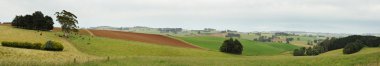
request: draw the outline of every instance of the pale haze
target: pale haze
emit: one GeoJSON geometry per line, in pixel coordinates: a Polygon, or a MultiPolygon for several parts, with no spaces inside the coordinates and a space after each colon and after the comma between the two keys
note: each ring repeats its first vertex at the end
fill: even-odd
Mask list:
{"type": "MultiPolygon", "coordinates": [[[[16,15],[21,15],[30,14],[36,11],[41,11],[46,15],[54,17],[54,13],[63,10],[70,11],[78,16],[79,24],[80,27],[110,26],[119,27],[145,26],[159,28],[176,27],[188,29],[192,29],[215,28],[219,30],[224,30],[228,29],[246,32],[255,31],[300,31],[317,32],[340,33],[352,33],[356,34],[365,33],[380,33],[380,0],[0,0],[0,22],[11,22],[16,15]]],[[[59,24],[55,20],[55,26],[59,26],[59,24]]]]}

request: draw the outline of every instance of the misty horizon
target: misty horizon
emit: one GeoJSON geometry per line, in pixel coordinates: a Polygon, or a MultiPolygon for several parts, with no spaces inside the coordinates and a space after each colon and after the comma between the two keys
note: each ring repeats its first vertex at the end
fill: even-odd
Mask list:
{"type": "Polygon", "coordinates": [[[77,15],[78,17],[80,27],[112,26],[115,27],[124,27],[143,26],[157,28],[181,28],[193,30],[195,29],[212,28],[219,30],[235,30],[243,32],[262,31],[299,31],[312,32],[335,33],[364,34],[362,33],[380,33],[380,19],[378,19],[380,12],[380,1],[372,0],[364,0],[360,1],[352,0],[336,0],[332,1],[328,0],[308,1],[278,0],[265,0],[267,1],[253,0],[249,1],[245,0],[195,0],[191,1],[183,0],[170,1],[164,0],[126,0],[128,1],[120,0],[105,1],[99,0],[83,0],[79,1],[75,0],[59,0],[55,1],[35,0],[31,1],[27,0],[23,1],[5,0],[1,0],[0,4],[8,6],[0,6],[2,8],[7,10],[0,11],[0,22],[11,22],[16,15],[21,15],[30,14],[36,11],[41,11],[46,15],[52,16],[55,22],[54,26],[59,27],[55,17],[54,13],[63,10],[67,10],[77,15]]]}

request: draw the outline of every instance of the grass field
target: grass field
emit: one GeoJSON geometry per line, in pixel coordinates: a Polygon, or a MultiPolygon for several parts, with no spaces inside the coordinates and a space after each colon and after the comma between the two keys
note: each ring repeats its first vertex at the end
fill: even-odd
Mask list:
{"type": "Polygon", "coordinates": [[[83,53],[79,51],[71,44],[64,39],[61,38],[55,35],[56,34],[52,32],[38,31],[21,29],[13,28],[9,26],[0,26],[0,41],[13,41],[26,42],[30,42],[34,43],[36,42],[40,43],[44,43],[49,40],[51,40],[59,42],[63,44],[64,48],[64,50],[60,52],[48,51],[41,50],[27,49],[16,48],[0,46],[0,66],[17,65],[15,66],[34,65],[58,65],[62,64],[73,63],[73,59],[75,58],[77,63],[78,62],[82,62],[90,61],[95,59],[99,59],[98,57],[86,54],[83,53]]]}
{"type": "Polygon", "coordinates": [[[129,41],[114,39],[99,37],[82,36],[82,37],[77,36],[69,39],[78,49],[83,51],[84,52],[92,55],[103,56],[185,56],[189,57],[194,56],[204,56],[208,57],[217,56],[232,56],[230,55],[219,52],[207,51],[199,49],[185,48],[174,47],[163,45],[152,44],[148,43],[133,41],[129,41]]]}
{"type": "MultiPolygon", "coordinates": [[[[108,61],[96,61],[83,64],[78,64],[81,65],[86,66],[101,65],[99,66],[108,65],[122,65],[143,66],[197,66],[378,66],[380,62],[379,63],[380,55],[380,48],[366,48],[360,52],[355,54],[349,55],[338,55],[316,56],[306,56],[302,57],[284,56],[249,56],[227,57],[167,57],[145,56],[140,56],[126,57],[121,59],[117,59],[108,61]]],[[[335,54],[335,52],[332,53],[335,54]]]]}
{"type": "MultiPolygon", "coordinates": [[[[263,55],[276,55],[281,54],[287,51],[292,51],[293,49],[297,49],[298,47],[293,45],[280,43],[258,42],[253,41],[244,39],[239,39],[239,40],[243,45],[244,49],[243,51],[243,55],[263,55]]],[[[179,38],[196,45],[201,47],[206,48],[213,51],[219,51],[219,49],[221,45],[226,38],[217,37],[205,36],[198,36],[196,37],[177,37],[179,38]]]]}
{"type": "MultiPolygon", "coordinates": [[[[20,66],[30,65],[35,66],[39,66],[43,65],[52,66],[62,65],[69,66],[359,66],[378,66],[380,57],[380,48],[365,48],[361,51],[357,53],[349,55],[343,55],[341,50],[337,50],[325,53],[318,56],[306,56],[296,57],[289,55],[273,55],[274,54],[279,54],[272,48],[276,48],[280,54],[281,52],[292,49],[283,45],[287,44],[276,44],[253,42],[246,40],[239,40],[243,43],[252,43],[253,48],[265,47],[261,51],[271,52],[267,55],[263,54],[258,54],[261,56],[250,56],[232,55],[223,53],[210,49],[212,51],[197,49],[173,47],[134,41],[121,40],[99,37],[94,37],[82,35],[75,36],[66,40],[55,35],[61,33],[57,32],[43,32],[42,36],[38,35],[41,33],[33,30],[28,30],[13,28],[6,26],[0,26],[0,41],[15,41],[38,42],[45,42],[46,38],[63,43],[65,49],[61,52],[57,52],[38,50],[6,47],[0,46],[0,66],[7,66],[11,65],[20,66]],[[76,57],[76,63],[73,62],[76,57]],[[273,56],[267,56],[272,54],[273,56]]],[[[218,40],[224,40],[224,38],[206,37],[201,37],[199,38],[190,40],[197,41],[204,39],[205,40],[200,42],[210,42],[206,44],[213,44],[211,43],[220,44],[218,40]],[[210,41],[206,41],[207,38],[210,41]],[[211,42],[216,41],[218,42],[211,42]]],[[[195,38],[193,37],[183,37],[186,38],[195,38]]],[[[251,50],[255,52],[260,50],[251,50]]],[[[252,45],[244,45],[248,47],[252,45]]]]}

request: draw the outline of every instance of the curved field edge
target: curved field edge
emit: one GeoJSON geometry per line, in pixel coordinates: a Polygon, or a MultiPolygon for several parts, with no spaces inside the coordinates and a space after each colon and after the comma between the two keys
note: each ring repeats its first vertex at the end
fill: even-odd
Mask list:
{"type": "Polygon", "coordinates": [[[107,30],[90,30],[93,34],[100,37],[104,37],[116,39],[127,40],[128,42],[128,40],[144,42],[154,44],[166,45],[171,46],[180,47],[191,48],[200,49],[200,48],[184,42],[171,38],[167,36],[155,34],[136,33],[132,32],[121,31],[107,30]]]}
{"type": "MultiPolygon", "coordinates": [[[[243,55],[254,56],[261,55],[277,55],[281,54],[285,52],[292,51],[293,49],[297,49],[298,47],[294,45],[279,43],[260,42],[257,42],[244,39],[239,39],[239,40],[243,45],[243,55]]],[[[188,42],[201,47],[206,48],[213,51],[219,51],[219,48],[224,40],[228,39],[227,38],[215,37],[209,36],[205,36],[187,37],[181,36],[183,37],[175,37],[181,39],[188,42]]]]}
{"type": "Polygon", "coordinates": [[[10,26],[0,26],[0,31],[1,29],[0,36],[0,42],[5,41],[12,41],[25,42],[40,43],[44,43],[49,40],[51,40],[59,42],[64,46],[64,50],[56,52],[57,51],[48,51],[31,49],[17,48],[0,46],[0,65],[3,66],[14,65],[18,66],[31,65],[59,65],[71,63],[74,63],[74,58],[76,59],[75,63],[83,63],[88,61],[92,61],[100,58],[96,56],[85,54],[76,49],[73,45],[64,39],[57,36],[55,32],[29,30],[14,28],[10,26]]]}
{"type": "Polygon", "coordinates": [[[219,52],[207,51],[199,49],[186,48],[174,47],[170,46],[153,44],[149,43],[140,42],[136,41],[132,41],[115,39],[100,37],[91,36],[87,36],[81,35],[83,36],[75,36],[71,38],[69,38],[70,42],[74,43],[74,44],[77,48],[83,52],[93,55],[102,56],[179,56],[194,57],[192,56],[199,57],[219,57],[234,56],[232,55],[231,55],[219,52]]]}

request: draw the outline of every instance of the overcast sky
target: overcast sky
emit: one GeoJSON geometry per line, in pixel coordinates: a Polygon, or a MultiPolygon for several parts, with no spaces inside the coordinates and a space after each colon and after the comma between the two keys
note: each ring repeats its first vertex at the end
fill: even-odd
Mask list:
{"type": "MultiPolygon", "coordinates": [[[[179,27],[187,29],[192,29],[215,28],[219,30],[232,29],[246,32],[253,31],[298,31],[319,32],[342,33],[380,33],[380,0],[0,0],[0,22],[8,21],[12,21],[16,15],[21,15],[30,14],[36,11],[41,11],[46,15],[54,17],[54,13],[63,9],[72,12],[78,16],[79,26],[83,27],[104,26],[113,26],[117,27],[128,26],[166,27],[179,27]]],[[[60,26],[57,22],[54,26],[60,26]]]]}

